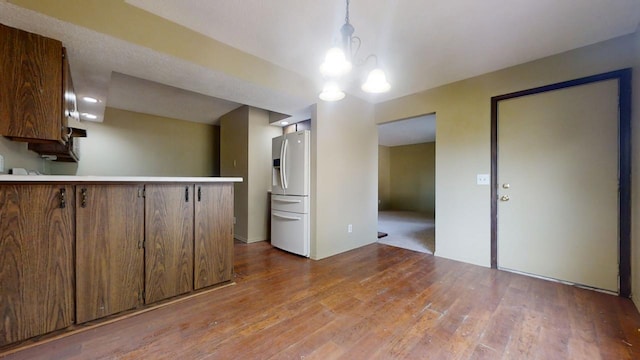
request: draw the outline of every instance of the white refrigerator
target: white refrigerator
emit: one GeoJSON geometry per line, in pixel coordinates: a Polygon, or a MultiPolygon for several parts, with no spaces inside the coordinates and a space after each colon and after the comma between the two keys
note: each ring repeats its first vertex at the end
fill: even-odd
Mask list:
{"type": "Polygon", "coordinates": [[[308,129],[283,135],[272,139],[272,186],[271,209],[271,242],[273,246],[292,253],[308,257],[310,253],[310,222],[309,215],[310,203],[309,199],[310,189],[310,133],[308,129]]]}

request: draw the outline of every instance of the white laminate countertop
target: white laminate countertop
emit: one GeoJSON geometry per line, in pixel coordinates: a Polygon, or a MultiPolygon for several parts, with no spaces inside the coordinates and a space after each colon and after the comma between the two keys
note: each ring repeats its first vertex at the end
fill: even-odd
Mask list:
{"type": "Polygon", "coordinates": [[[75,176],[53,175],[0,175],[0,182],[69,182],[73,183],[92,182],[100,183],[104,182],[151,183],[204,183],[227,182],[241,182],[244,180],[240,177],[166,177],[144,176],[75,176]]]}

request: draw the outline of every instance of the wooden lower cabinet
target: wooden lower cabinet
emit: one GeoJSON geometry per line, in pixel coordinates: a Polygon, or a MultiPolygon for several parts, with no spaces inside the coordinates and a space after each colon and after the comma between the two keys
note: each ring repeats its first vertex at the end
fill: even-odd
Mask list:
{"type": "Polygon", "coordinates": [[[74,321],[73,243],[74,237],[74,197],[73,186],[65,185],[0,185],[0,346],[70,326],[74,321]]]}
{"type": "Polygon", "coordinates": [[[196,196],[194,222],[195,220],[194,289],[199,289],[222,282],[231,280],[233,265],[233,183],[208,183],[206,184],[196,184],[196,196]]]}
{"type": "Polygon", "coordinates": [[[144,276],[144,200],[141,185],[76,185],[76,288],[77,322],[81,323],[141,306],[144,276]]]}
{"type": "Polygon", "coordinates": [[[233,183],[173,184],[154,183],[76,184],[44,185],[36,184],[0,185],[0,347],[36,336],[104,317],[231,280],[233,272],[233,183]]]}
{"type": "Polygon", "coordinates": [[[193,202],[194,196],[193,185],[152,184],[146,186],[145,227],[145,303],[151,303],[189,292],[193,289],[193,219],[194,207],[193,202]]]}

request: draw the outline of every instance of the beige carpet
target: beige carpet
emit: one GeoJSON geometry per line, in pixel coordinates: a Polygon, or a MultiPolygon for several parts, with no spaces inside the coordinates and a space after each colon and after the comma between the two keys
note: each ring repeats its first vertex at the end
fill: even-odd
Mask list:
{"type": "Polygon", "coordinates": [[[435,250],[435,220],[431,217],[417,212],[399,211],[380,211],[378,214],[378,231],[389,234],[377,240],[380,243],[426,253],[433,254],[435,250]]]}

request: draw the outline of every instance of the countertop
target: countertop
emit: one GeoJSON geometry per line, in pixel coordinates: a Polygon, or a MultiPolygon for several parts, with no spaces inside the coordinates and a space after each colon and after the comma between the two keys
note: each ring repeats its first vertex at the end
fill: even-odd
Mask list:
{"type": "Polygon", "coordinates": [[[241,182],[244,180],[240,177],[165,177],[143,176],[75,176],[53,175],[0,175],[0,182],[49,182],[80,183],[107,183],[111,182],[126,183],[202,183],[227,182],[241,182]]]}

